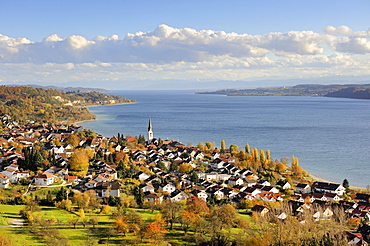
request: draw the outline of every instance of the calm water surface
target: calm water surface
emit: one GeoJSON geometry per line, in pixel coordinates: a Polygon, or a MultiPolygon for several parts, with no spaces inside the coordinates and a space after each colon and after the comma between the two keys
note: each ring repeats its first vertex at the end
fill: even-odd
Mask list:
{"type": "Polygon", "coordinates": [[[370,183],[369,177],[370,171],[370,100],[364,100],[317,97],[231,97],[216,95],[198,95],[188,91],[114,91],[113,94],[137,100],[137,103],[131,104],[89,107],[91,111],[97,115],[97,120],[81,123],[84,127],[95,131],[106,136],[121,134],[135,136],[142,134],[146,135],[148,119],[152,119],[155,138],[178,140],[185,144],[191,143],[196,146],[199,142],[212,142],[219,147],[222,139],[226,141],[226,145],[235,144],[242,148],[248,143],[253,147],[260,149],[271,149],[271,155],[274,159],[294,155],[298,157],[301,167],[313,174],[337,182],[342,182],[344,178],[349,179],[351,185],[366,186],[370,183]]]}

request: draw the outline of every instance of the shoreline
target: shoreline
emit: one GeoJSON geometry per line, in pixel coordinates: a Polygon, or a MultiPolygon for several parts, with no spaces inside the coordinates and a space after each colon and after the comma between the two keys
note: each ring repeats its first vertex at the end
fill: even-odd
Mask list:
{"type": "MultiPolygon", "coordinates": [[[[338,184],[337,182],[333,182],[331,181],[309,173],[309,177],[315,181],[321,182],[332,183],[338,184]]],[[[368,188],[359,186],[356,186],[350,185],[349,188],[355,190],[368,190],[368,188]]]]}

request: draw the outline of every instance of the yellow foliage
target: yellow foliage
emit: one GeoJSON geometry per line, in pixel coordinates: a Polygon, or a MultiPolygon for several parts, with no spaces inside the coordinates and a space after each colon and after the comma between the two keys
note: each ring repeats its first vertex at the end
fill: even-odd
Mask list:
{"type": "Polygon", "coordinates": [[[85,174],[87,172],[89,164],[89,157],[87,151],[85,150],[76,149],[69,160],[70,169],[73,171],[79,172],[81,176],[85,174]]]}

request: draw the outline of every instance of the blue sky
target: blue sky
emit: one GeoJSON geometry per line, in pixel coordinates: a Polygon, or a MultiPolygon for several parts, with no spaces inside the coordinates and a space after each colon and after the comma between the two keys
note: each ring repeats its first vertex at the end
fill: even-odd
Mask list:
{"type": "Polygon", "coordinates": [[[195,88],[208,88],[217,87],[228,88],[235,85],[234,81],[247,81],[237,85],[243,87],[263,86],[267,80],[272,81],[268,85],[280,85],[289,80],[302,81],[319,78],[325,82],[324,78],[351,78],[352,82],[369,79],[370,28],[370,1],[214,1],[81,1],[21,1],[0,1],[0,82],[4,84],[21,84],[34,83],[43,85],[108,87],[109,89],[182,88],[190,85],[195,88]]]}

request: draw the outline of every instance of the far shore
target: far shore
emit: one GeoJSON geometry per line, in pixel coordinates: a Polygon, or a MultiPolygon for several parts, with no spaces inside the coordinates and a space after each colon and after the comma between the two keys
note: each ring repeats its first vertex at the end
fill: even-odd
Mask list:
{"type": "MultiPolygon", "coordinates": [[[[326,179],[324,179],[315,175],[311,174],[309,174],[309,177],[316,181],[330,183],[336,183],[338,182],[333,182],[326,179]]],[[[349,189],[350,187],[350,189],[359,190],[368,190],[368,188],[359,186],[356,186],[350,185],[349,189]]]]}

